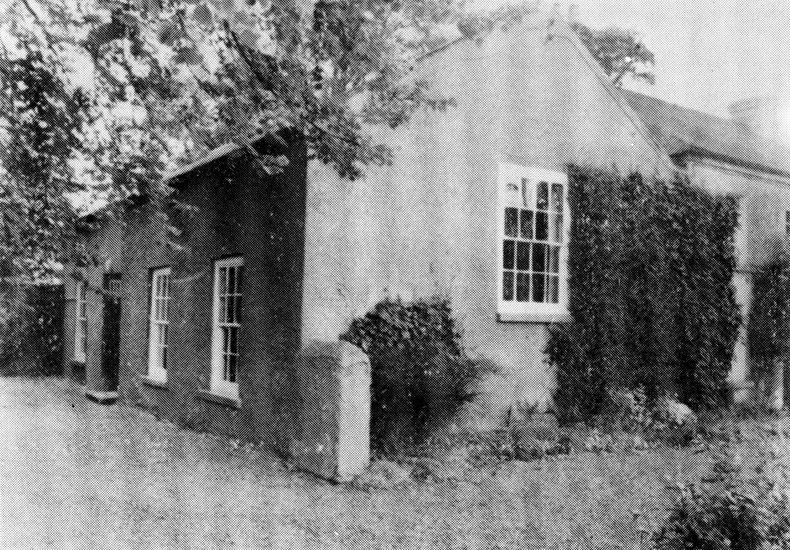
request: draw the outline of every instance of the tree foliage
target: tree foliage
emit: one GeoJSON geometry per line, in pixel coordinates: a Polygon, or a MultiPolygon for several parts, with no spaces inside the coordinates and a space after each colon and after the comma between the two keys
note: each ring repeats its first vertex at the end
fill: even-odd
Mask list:
{"type": "Polygon", "coordinates": [[[443,109],[450,103],[409,72],[414,60],[440,42],[442,25],[457,15],[453,0],[270,0],[16,0],[0,10],[0,89],[5,104],[0,116],[5,125],[2,144],[10,154],[3,183],[20,196],[9,198],[15,208],[4,209],[16,258],[54,259],[44,242],[53,242],[51,225],[72,227],[75,213],[65,198],[82,190],[113,204],[139,196],[166,200],[169,190],[160,184],[164,170],[179,160],[189,161],[222,144],[233,143],[249,151],[263,173],[277,173],[289,162],[285,156],[263,154],[253,145],[263,137],[286,146],[291,138],[307,143],[310,156],[334,167],[342,177],[360,177],[366,166],[388,164],[393,154],[386,144],[375,141],[373,126],[398,127],[420,108],[443,109]],[[25,250],[26,231],[34,235],[29,241],[43,250],[32,252],[25,250]]]}
{"type": "Polygon", "coordinates": [[[64,223],[72,209],[68,196],[81,189],[70,160],[81,148],[80,133],[83,123],[84,95],[78,90],[70,92],[63,85],[58,68],[46,54],[29,41],[21,41],[19,55],[11,58],[0,59],[0,108],[4,146],[0,150],[0,205],[0,231],[0,268],[4,277],[25,274],[32,278],[43,275],[58,258],[58,252],[71,234],[71,225],[64,223]]]}
{"type": "Polygon", "coordinates": [[[653,69],[655,62],[655,56],[644,44],[635,32],[612,27],[600,30],[593,29],[579,22],[575,22],[571,25],[582,41],[600,64],[607,76],[615,78],[615,84],[621,84],[623,76],[629,76],[635,81],[645,82],[651,84],[655,84],[655,75],[653,69]]]}
{"type": "Polygon", "coordinates": [[[679,178],[675,181],[647,180],[636,174],[624,178],[614,172],[570,167],[569,173],[572,216],[569,258],[569,308],[573,320],[567,325],[554,327],[547,350],[550,362],[557,368],[557,407],[568,420],[587,420],[602,412],[613,392],[643,388],[651,402],[664,395],[677,394],[680,400],[697,410],[722,406],[727,398],[727,380],[740,322],[740,314],[731,283],[735,268],[734,231],[738,224],[735,199],[715,197],[679,178]]]}

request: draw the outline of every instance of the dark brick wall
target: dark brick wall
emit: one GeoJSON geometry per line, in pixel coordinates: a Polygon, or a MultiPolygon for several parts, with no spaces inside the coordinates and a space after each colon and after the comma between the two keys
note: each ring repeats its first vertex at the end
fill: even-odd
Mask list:
{"type": "Polygon", "coordinates": [[[138,209],[128,223],[123,256],[124,295],[121,328],[121,364],[120,391],[122,399],[149,408],[152,412],[193,428],[276,445],[277,436],[286,430],[289,416],[288,393],[280,388],[293,386],[292,360],[300,345],[305,203],[305,151],[300,149],[292,154],[293,161],[284,174],[273,177],[260,177],[250,158],[224,158],[182,177],[178,184],[180,199],[198,209],[192,216],[170,218],[182,231],[182,251],[168,248],[165,229],[146,209],[138,209]],[[201,392],[210,388],[213,273],[215,259],[242,254],[245,264],[239,375],[240,409],[204,399],[201,392]],[[171,265],[170,355],[166,388],[146,383],[151,268],[171,265]]]}

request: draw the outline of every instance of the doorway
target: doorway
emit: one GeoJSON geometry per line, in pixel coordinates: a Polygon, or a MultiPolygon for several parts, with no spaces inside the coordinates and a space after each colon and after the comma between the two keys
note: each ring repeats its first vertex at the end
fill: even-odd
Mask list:
{"type": "Polygon", "coordinates": [[[121,302],[121,274],[112,273],[104,275],[103,314],[102,345],[102,366],[103,376],[107,385],[107,391],[116,391],[118,387],[120,330],[121,302]]]}

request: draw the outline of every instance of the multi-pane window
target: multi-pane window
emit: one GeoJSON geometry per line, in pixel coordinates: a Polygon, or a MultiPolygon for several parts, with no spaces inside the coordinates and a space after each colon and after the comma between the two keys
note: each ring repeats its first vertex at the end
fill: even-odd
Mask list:
{"type": "Polygon", "coordinates": [[[169,267],[153,270],[151,282],[151,297],[149,327],[149,361],[148,376],[165,382],[167,376],[168,358],[168,350],[170,295],[170,279],[171,271],[169,267]]]}
{"type": "Polygon", "coordinates": [[[507,313],[561,313],[565,303],[565,260],[567,249],[568,208],[566,203],[567,177],[561,173],[512,165],[502,165],[500,171],[500,207],[499,300],[500,311],[507,313]]]}
{"type": "Polygon", "coordinates": [[[78,281],[76,285],[76,297],[75,334],[75,351],[74,356],[75,360],[82,362],[86,361],[88,323],[87,314],[86,285],[83,281],[78,281]]]}
{"type": "Polygon", "coordinates": [[[241,324],[241,308],[243,269],[243,259],[238,257],[217,261],[215,265],[214,282],[214,314],[212,368],[212,390],[238,398],[239,339],[241,324]]]}

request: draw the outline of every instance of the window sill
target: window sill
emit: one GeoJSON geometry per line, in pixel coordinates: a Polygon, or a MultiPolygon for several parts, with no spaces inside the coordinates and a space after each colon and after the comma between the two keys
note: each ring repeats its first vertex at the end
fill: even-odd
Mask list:
{"type": "Polygon", "coordinates": [[[567,313],[550,314],[548,313],[497,313],[497,321],[503,323],[537,323],[541,324],[566,323],[571,321],[571,315],[567,313]]]}
{"type": "Polygon", "coordinates": [[[166,390],[168,389],[167,382],[162,380],[157,379],[146,375],[142,375],[141,378],[143,384],[148,386],[166,390]]]}
{"type": "Polygon", "coordinates": [[[240,399],[217,394],[210,391],[201,389],[198,394],[201,399],[217,404],[238,409],[241,405],[240,399]]]}

